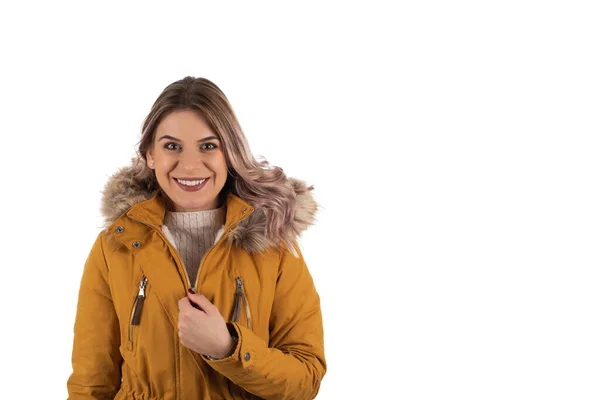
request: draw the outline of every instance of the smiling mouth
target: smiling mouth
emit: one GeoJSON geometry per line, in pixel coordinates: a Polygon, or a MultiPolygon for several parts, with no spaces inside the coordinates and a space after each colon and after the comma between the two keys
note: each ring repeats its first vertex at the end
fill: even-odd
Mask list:
{"type": "Polygon", "coordinates": [[[178,178],[173,178],[176,183],[182,190],[187,191],[197,191],[201,189],[205,186],[209,180],[209,178],[207,178],[199,180],[186,180],[182,181],[177,179],[178,178]]]}

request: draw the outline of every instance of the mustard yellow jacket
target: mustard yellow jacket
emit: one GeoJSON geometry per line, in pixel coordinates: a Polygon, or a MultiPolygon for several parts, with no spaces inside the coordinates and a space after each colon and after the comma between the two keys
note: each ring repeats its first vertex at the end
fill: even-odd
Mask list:
{"type": "MultiPolygon", "coordinates": [[[[299,247],[295,245],[295,254],[279,246],[280,241],[265,232],[265,214],[230,192],[226,201],[226,221],[213,245],[203,257],[196,282],[190,282],[182,260],[162,224],[166,209],[161,192],[147,193],[142,182],[132,182],[130,169],[126,167],[111,177],[104,191],[102,210],[108,223],[95,240],[84,266],[79,293],[74,330],[72,361],[73,370],[67,381],[69,399],[141,399],[145,400],[230,399],[311,399],[316,396],[326,369],[320,299],[299,247]],[[178,300],[185,297],[188,287],[193,287],[211,301],[237,333],[239,340],[234,354],[222,360],[211,360],[180,344],[178,333],[178,300]]],[[[304,182],[290,178],[297,195],[294,223],[290,224],[290,234],[297,235],[313,223],[317,206],[304,182]]]]}

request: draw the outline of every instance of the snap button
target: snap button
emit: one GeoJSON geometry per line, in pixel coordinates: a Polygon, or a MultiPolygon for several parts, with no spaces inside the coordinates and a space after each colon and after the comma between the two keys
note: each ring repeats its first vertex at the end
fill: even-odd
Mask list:
{"type": "Polygon", "coordinates": [[[246,213],[247,209],[248,208],[244,208],[242,212],[242,213],[246,213]]]}
{"type": "Polygon", "coordinates": [[[117,233],[122,233],[124,230],[123,226],[117,226],[115,230],[116,230],[117,233]]]}
{"type": "Polygon", "coordinates": [[[134,241],[132,244],[134,248],[139,248],[141,245],[142,244],[138,241],[134,241]]]}
{"type": "Polygon", "coordinates": [[[249,361],[251,357],[250,353],[248,352],[246,352],[244,357],[245,361],[249,361]]]}

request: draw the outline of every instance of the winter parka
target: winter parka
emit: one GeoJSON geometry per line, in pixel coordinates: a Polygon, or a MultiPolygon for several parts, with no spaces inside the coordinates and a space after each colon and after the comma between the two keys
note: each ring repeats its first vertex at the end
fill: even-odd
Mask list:
{"type": "MultiPolygon", "coordinates": [[[[162,191],[146,192],[146,183],[132,181],[132,169],[125,166],[109,179],[103,192],[102,209],[106,224],[95,240],[83,268],[76,312],[72,358],[73,370],[66,383],[70,400],[97,399],[183,400],[200,399],[311,399],[316,396],[326,369],[320,299],[297,242],[292,253],[281,245],[281,239],[266,232],[266,218],[263,212],[232,193],[228,193],[226,201],[226,221],[200,263],[196,282],[190,282],[179,253],[166,234],[162,223],[167,208],[162,191]],[[181,345],[178,334],[178,301],[185,296],[189,287],[206,296],[217,308],[239,338],[234,353],[224,359],[212,360],[181,345]]],[[[289,177],[296,194],[295,215],[287,233],[295,238],[313,222],[317,205],[304,182],[289,177]]]]}

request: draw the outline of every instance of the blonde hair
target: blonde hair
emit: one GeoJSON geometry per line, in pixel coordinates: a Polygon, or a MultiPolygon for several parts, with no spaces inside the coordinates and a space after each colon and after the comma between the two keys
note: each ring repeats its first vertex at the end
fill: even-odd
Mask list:
{"type": "MultiPolygon", "coordinates": [[[[140,181],[146,182],[148,191],[160,190],[164,194],[157,181],[153,170],[146,166],[146,152],[153,146],[156,128],[163,118],[172,111],[191,110],[197,112],[220,139],[227,165],[228,175],[224,188],[219,195],[220,205],[230,191],[264,213],[266,217],[266,230],[275,237],[283,238],[289,250],[294,248],[293,238],[289,237],[289,231],[285,229],[286,224],[293,224],[296,193],[293,185],[280,167],[270,165],[267,160],[258,161],[252,154],[245,135],[229,102],[225,95],[214,83],[207,79],[188,76],[167,86],[157,98],[143,123],[141,140],[137,143],[138,164],[134,166],[134,175],[140,181]]],[[[313,185],[306,189],[313,190],[313,185]]]]}

